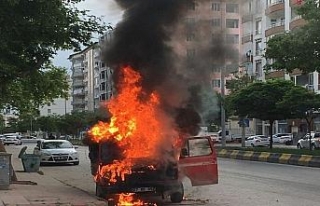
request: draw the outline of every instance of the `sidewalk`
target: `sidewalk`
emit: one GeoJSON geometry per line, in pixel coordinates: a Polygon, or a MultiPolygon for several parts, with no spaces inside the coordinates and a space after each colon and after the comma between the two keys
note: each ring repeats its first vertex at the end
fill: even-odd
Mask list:
{"type": "Polygon", "coordinates": [[[17,181],[10,185],[9,190],[0,190],[0,206],[11,206],[30,205],[35,206],[44,205],[83,206],[98,206],[108,205],[106,202],[90,195],[85,192],[73,187],[68,186],[57,180],[49,176],[34,172],[32,173],[24,172],[21,163],[16,158],[12,158],[12,164],[17,176],[17,181]]]}

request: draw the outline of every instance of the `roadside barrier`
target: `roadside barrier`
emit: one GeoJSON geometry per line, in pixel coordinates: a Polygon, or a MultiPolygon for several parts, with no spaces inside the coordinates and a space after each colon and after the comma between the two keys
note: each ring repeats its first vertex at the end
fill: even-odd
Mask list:
{"type": "Polygon", "coordinates": [[[320,169],[320,156],[304,155],[289,154],[283,153],[284,154],[277,153],[261,152],[245,151],[241,150],[237,150],[217,149],[218,157],[235,159],[248,160],[255,161],[259,161],[275,163],[286,164],[302,166],[313,167],[319,167],[320,169]]]}

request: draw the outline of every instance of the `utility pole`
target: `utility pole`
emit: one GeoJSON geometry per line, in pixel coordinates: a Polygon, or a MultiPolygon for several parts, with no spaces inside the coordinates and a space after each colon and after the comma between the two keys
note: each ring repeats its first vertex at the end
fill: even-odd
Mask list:
{"type": "Polygon", "coordinates": [[[222,51],[222,65],[220,73],[221,77],[220,76],[221,81],[220,86],[221,84],[221,103],[220,107],[221,113],[221,141],[222,147],[225,147],[226,145],[226,135],[225,118],[226,120],[225,113],[224,105],[225,95],[225,82],[226,64],[226,52],[224,46],[225,48],[225,36],[223,20],[225,16],[223,12],[225,10],[221,8],[221,25],[222,49],[221,53],[222,51]]]}
{"type": "MultiPolygon", "coordinates": [[[[226,135],[225,118],[226,120],[225,115],[224,103],[225,97],[225,82],[224,84],[225,78],[225,72],[226,68],[224,64],[221,69],[221,100],[221,106],[220,104],[221,110],[221,127],[222,147],[225,147],[226,145],[226,135]]],[[[226,60],[222,61],[225,62],[225,61],[226,60]]]]}

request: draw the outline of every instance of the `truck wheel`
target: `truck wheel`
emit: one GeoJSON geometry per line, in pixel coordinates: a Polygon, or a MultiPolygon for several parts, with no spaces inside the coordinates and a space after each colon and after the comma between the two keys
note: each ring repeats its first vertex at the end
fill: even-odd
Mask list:
{"type": "Polygon", "coordinates": [[[180,187],[179,190],[178,190],[174,192],[170,195],[170,199],[172,203],[179,203],[183,201],[184,194],[184,190],[183,185],[181,182],[179,186],[180,187]]]}
{"type": "Polygon", "coordinates": [[[117,205],[114,200],[109,200],[107,201],[108,205],[109,206],[116,206],[117,205]]]}
{"type": "Polygon", "coordinates": [[[176,192],[170,195],[170,199],[172,203],[181,203],[183,199],[183,194],[180,192],[176,192]]]}
{"type": "Polygon", "coordinates": [[[96,195],[97,197],[104,198],[105,200],[106,196],[106,192],[102,190],[104,189],[97,183],[96,184],[96,195]]]}

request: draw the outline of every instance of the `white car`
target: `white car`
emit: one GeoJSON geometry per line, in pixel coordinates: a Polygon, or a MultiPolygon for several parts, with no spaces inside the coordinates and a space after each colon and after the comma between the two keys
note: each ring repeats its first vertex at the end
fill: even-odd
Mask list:
{"type": "Polygon", "coordinates": [[[277,143],[284,144],[287,142],[292,141],[293,137],[294,136],[290,133],[279,133],[272,135],[273,143],[277,143]]]}
{"type": "Polygon", "coordinates": [[[79,155],[77,151],[76,152],[76,147],[70,142],[66,140],[38,140],[37,145],[34,150],[34,154],[39,154],[41,155],[40,164],[42,165],[48,163],[71,163],[75,165],[79,165],[79,155]]]}
{"type": "Polygon", "coordinates": [[[311,150],[320,149],[320,132],[311,132],[311,136],[310,133],[307,133],[303,138],[299,140],[297,144],[297,148],[300,149],[306,148],[310,149],[310,145],[311,146],[311,150]]]}
{"type": "Polygon", "coordinates": [[[267,136],[263,135],[253,135],[255,136],[250,136],[246,138],[245,142],[245,146],[248,147],[265,146],[269,146],[270,142],[269,138],[267,136]]]}
{"type": "Polygon", "coordinates": [[[2,141],[4,145],[8,145],[12,144],[17,145],[21,145],[22,143],[22,142],[19,136],[7,135],[9,136],[4,136],[3,140],[2,141]]]}

